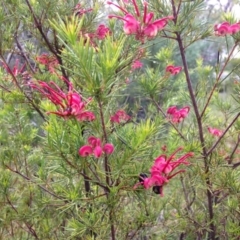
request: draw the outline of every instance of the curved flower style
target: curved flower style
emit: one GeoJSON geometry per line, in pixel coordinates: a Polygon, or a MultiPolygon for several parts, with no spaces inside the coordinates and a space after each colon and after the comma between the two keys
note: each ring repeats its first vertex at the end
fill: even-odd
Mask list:
{"type": "Polygon", "coordinates": [[[112,154],[114,150],[114,146],[110,143],[106,143],[103,147],[100,139],[93,136],[90,136],[88,139],[88,144],[90,145],[85,145],[80,148],[79,151],[79,155],[82,157],[86,157],[90,155],[94,155],[97,158],[101,157],[103,152],[108,155],[112,154]]]}
{"type": "Polygon", "coordinates": [[[175,155],[178,152],[182,150],[182,148],[178,148],[168,159],[166,155],[161,155],[155,159],[154,163],[150,170],[150,177],[149,177],[145,174],[140,174],[139,179],[139,183],[138,183],[133,187],[135,188],[140,185],[141,185],[146,189],[153,187],[153,191],[161,196],[163,196],[163,187],[167,182],[168,184],[169,180],[178,174],[185,171],[184,169],[174,172],[174,171],[178,166],[182,164],[187,165],[191,164],[185,160],[190,157],[191,157],[195,154],[191,152],[190,152],[184,155],[178,159],[174,161],[175,155]]]}
{"type": "Polygon", "coordinates": [[[176,106],[173,106],[168,108],[167,113],[169,115],[170,119],[173,123],[179,123],[185,118],[186,118],[190,110],[190,107],[189,106],[183,107],[184,108],[178,110],[176,106]]]}
{"type": "Polygon", "coordinates": [[[84,9],[81,5],[79,2],[78,5],[77,3],[73,10],[76,15],[78,16],[82,16],[84,14],[93,10],[92,8],[88,9],[84,9]]]}
{"type": "Polygon", "coordinates": [[[82,101],[82,100],[81,96],[77,93],[73,91],[72,83],[68,82],[70,87],[69,91],[66,93],[61,90],[59,86],[58,86],[53,82],[49,82],[49,84],[45,82],[41,81],[37,81],[36,83],[32,82],[29,85],[33,88],[37,89],[44,96],[48,98],[51,102],[57,106],[59,110],[57,111],[51,112],[47,112],[50,113],[55,114],[62,117],[75,117],[77,120],[82,121],[91,121],[95,120],[95,116],[92,112],[88,111],[85,110],[86,103],[82,101]]]}
{"type": "Polygon", "coordinates": [[[214,27],[215,34],[218,36],[224,36],[229,34],[230,35],[235,34],[240,31],[240,23],[231,24],[228,22],[224,22],[220,24],[216,24],[214,27]]]}
{"type": "Polygon", "coordinates": [[[213,135],[213,136],[220,137],[223,133],[223,131],[215,128],[208,127],[208,129],[209,133],[213,135]]]}
{"type": "Polygon", "coordinates": [[[179,74],[182,69],[182,67],[180,66],[176,66],[170,65],[166,67],[166,72],[168,72],[172,75],[176,75],[179,74]]]}
{"type": "Polygon", "coordinates": [[[141,40],[143,43],[145,37],[150,38],[152,38],[156,36],[159,31],[160,31],[167,25],[168,21],[173,19],[173,16],[169,16],[164,18],[153,21],[154,13],[152,12],[148,13],[148,9],[147,8],[148,4],[145,0],[144,3],[144,10],[143,14],[141,14],[137,5],[136,0],[130,0],[133,4],[135,9],[135,13],[134,15],[128,12],[128,11],[112,2],[107,2],[108,4],[113,5],[119,9],[123,12],[125,16],[123,18],[122,16],[110,15],[109,18],[117,18],[123,21],[124,23],[123,29],[126,34],[129,35],[135,35],[135,36],[137,40],[141,40]]]}

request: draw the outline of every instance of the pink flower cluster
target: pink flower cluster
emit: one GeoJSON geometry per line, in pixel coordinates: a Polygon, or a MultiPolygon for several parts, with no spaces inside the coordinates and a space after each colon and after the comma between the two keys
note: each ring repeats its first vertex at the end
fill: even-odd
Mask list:
{"type": "Polygon", "coordinates": [[[49,82],[49,84],[45,82],[41,81],[35,82],[37,83],[31,82],[29,85],[33,88],[38,90],[44,96],[48,98],[51,102],[57,106],[59,110],[54,112],[48,112],[54,114],[55,114],[62,117],[69,117],[74,116],[77,120],[82,121],[92,121],[95,119],[95,115],[91,112],[85,110],[86,104],[87,103],[83,102],[81,96],[77,93],[73,91],[72,84],[71,85],[68,81],[70,88],[68,92],[68,93],[63,92],[54,82],[49,82]]]}
{"type": "Polygon", "coordinates": [[[128,12],[127,10],[120,6],[112,2],[108,2],[108,4],[116,6],[119,9],[123,12],[125,16],[123,18],[122,16],[110,15],[109,18],[117,18],[123,21],[124,23],[123,29],[126,34],[129,35],[135,35],[136,39],[140,40],[143,42],[145,37],[150,38],[152,38],[156,36],[158,32],[162,30],[167,25],[168,21],[173,19],[173,16],[169,16],[164,18],[153,21],[154,14],[155,13],[151,12],[148,13],[148,9],[147,8],[148,4],[145,0],[144,3],[144,10],[143,14],[140,14],[139,8],[136,2],[136,0],[131,0],[132,3],[135,9],[135,13],[134,15],[128,12]]]}
{"type": "Polygon", "coordinates": [[[128,116],[124,110],[118,110],[112,117],[111,115],[110,121],[115,123],[119,123],[120,125],[120,123],[129,121],[131,118],[129,115],[128,116]]]}
{"type": "Polygon", "coordinates": [[[222,36],[235,34],[239,32],[240,30],[240,23],[231,24],[228,22],[224,22],[220,24],[216,24],[214,27],[215,34],[218,36],[222,36]]]}
{"type": "Polygon", "coordinates": [[[170,119],[173,123],[179,123],[185,118],[186,118],[190,110],[190,107],[188,106],[182,108],[178,110],[176,106],[173,106],[168,108],[167,113],[169,115],[170,119]]]}
{"type": "Polygon", "coordinates": [[[176,75],[179,74],[182,69],[182,67],[180,66],[176,66],[170,65],[166,67],[166,72],[168,72],[172,75],[176,75]]]}
{"type": "Polygon", "coordinates": [[[220,137],[223,133],[223,131],[215,128],[208,127],[208,129],[209,133],[213,135],[213,136],[220,137]]]}
{"type": "Polygon", "coordinates": [[[191,164],[185,160],[190,157],[191,157],[195,154],[191,152],[190,152],[184,155],[175,161],[173,161],[176,153],[182,150],[182,148],[178,148],[168,159],[166,155],[161,155],[156,158],[153,165],[150,170],[150,177],[149,177],[145,174],[140,174],[139,181],[134,187],[135,188],[140,185],[141,185],[146,189],[148,189],[152,187],[154,192],[163,196],[163,187],[167,182],[168,184],[169,180],[178,174],[182,172],[185,172],[185,170],[180,170],[176,172],[173,171],[181,164],[187,165],[191,164]]]}
{"type": "Polygon", "coordinates": [[[114,146],[110,143],[106,143],[103,147],[100,139],[93,136],[90,136],[88,139],[88,145],[86,145],[82,146],[79,150],[79,155],[82,157],[88,157],[89,155],[93,155],[97,158],[101,157],[103,152],[108,155],[112,154],[114,150],[114,146]]]}
{"type": "Polygon", "coordinates": [[[99,25],[95,33],[96,37],[100,40],[106,39],[105,38],[106,36],[111,34],[111,32],[109,28],[102,24],[100,25],[99,25]]]}

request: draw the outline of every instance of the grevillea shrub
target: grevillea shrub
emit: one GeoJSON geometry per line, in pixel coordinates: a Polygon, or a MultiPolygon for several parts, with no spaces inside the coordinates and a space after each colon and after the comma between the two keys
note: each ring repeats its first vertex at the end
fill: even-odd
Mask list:
{"type": "Polygon", "coordinates": [[[219,6],[213,6],[209,1],[139,1],[135,0],[109,1],[83,1],[1,0],[0,7],[0,206],[1,211],[0,226],[0,239],[124,239],[210,239],[239,239],[240,160],[239,81],[239,58],[240,24],[233,14],[223,12],[219,6]]]}

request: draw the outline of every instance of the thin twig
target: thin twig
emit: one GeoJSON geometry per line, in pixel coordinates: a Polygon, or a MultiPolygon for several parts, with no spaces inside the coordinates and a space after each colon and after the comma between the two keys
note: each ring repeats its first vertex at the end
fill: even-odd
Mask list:
{"type": "MultiPolygon", "coordinates": [[[[154,98],[151,98],[151,99],[158,110],[160,112],[161,112],[164,117],[167,118],[167,115],[165,113],[154,98]]],[[[169,120],[170,125],[175,129],[181,138],[185,141],[186,141],[186,139],[175,125],[170,121],[169,120]]]]}
{"type": "Polygon", "coordinates": [[[216,81],[211,91],[209,96],[203,109],[201,114],[201,118],[202,118],[208,106],[211,99],[216,88],[223,73],[235,49],[238,45],[238,43],[235,43],[235,44],[232,49],[227,58],[218,76],[216,79],[216,81]]]}
{"type": "Polygon", "coordinates": [[[228,158],[229,159],[227,159],[229,164],[231,164],[233,160],[233,157],[239,145],[240,141],[240,134],[238,134],[238,139],[236,144],[235,147],[234,147],[232,152],[228,158]]]}
{"type": "Polygon", "coordinates": [[[207,152],[206,155],[207,156],[212,153],[212,152],[217,146],[220,142],[221,140],[231,127],[238,118],[240,115],[240,114],[239,112],[228,126],[223,133],[213,145],[207,152]]]}
{"type": "Polygon", "coordinates": [[[0,55],[3,62],[7,68],[7,70],[11,76],[13,81],[17,87],[23,94],[28,101],[29,101],[31,105],[39,114],[44,121],[46,121],[46,120],[43,114],[40,109],[36,106],[31,98],[27,95],[18,82],[16,77],[15,76],[13,72],[6,62],[3,56],[1,55],[0,55]]]}
{"type": "Polygon", "coordinates": [[[7,165],[5,165],[6,168],[12,172],[16,173],[17,174],[26,180],[34,184],[43,190],[48,193],[52,196],[58,199],[65,200],[61,197],[60,197],[54,193],[50,191],[44,187],[42,185],[38,184],[28,177],[23,174],[17,170],[12,169],[12,168],[7,165]]]}

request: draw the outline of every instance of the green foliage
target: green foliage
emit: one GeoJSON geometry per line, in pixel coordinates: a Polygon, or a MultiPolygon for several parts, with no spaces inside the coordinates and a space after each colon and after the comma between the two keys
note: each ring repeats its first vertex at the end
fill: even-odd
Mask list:
{"type": "MultiPolygon", "coordinates": [[[[77,1],[3,0],[0,5],[0,195],[1,208],[0,231],[1,239],[149,239],[213,239],[239,239],[239,196],[240,188],[239,157],[239,91],[239,60],[235,54],[239,47],[239,34],[215,37],[213,21],[217,18],[202,0],[192,1],[152,1],[143,5],[141,1],[129,1],[116,8],[103,1],[77,1]],[[153,26],[148,23],[171,15],[166,26],[158,26],[158,35],[151,38],[143,28],[153,26]],[[160,184],[158,178],[151,184],[147,180],[152,180],[154,159],[168,159],[156,171],[167,180],[160,184]],[[137,4],[140,15],[136,26],[122,19],[127,11],[137,17],[137,4]],[[166,71],[169,65],[182,67],[181,71],[176,73],[166,71]],[[131,32],[139,23],[142,27],[134,34],[126,34],[127,29],[131,32]],[[108,13],[114,10],[117,17],[107,20],[108,13]],[[134,64],[139,60],[144,66],[138,69],[134,64]],[[178,112],[167,111],[172,106],[176,106],[178,112]],[[154,187],[158,187],[163,196],[156,194],[154,187]],[[82,153],[82,147],[88,147],[88,152],[82,153]],[[37,59],[42,53],[46,54],[42,60],[37,59]],[[113,152],[107,152],[107,148],[115,147],[113,152]],[[98,27],[105,23],[101,33],[98,27]],[[172,171],[179,162],[179,169],[172,171]],[[120,7],[125,9],[122,15],[120,7]]],[[[230,12],[221,17],[233,25],[237,20],[230,12]]]]}

